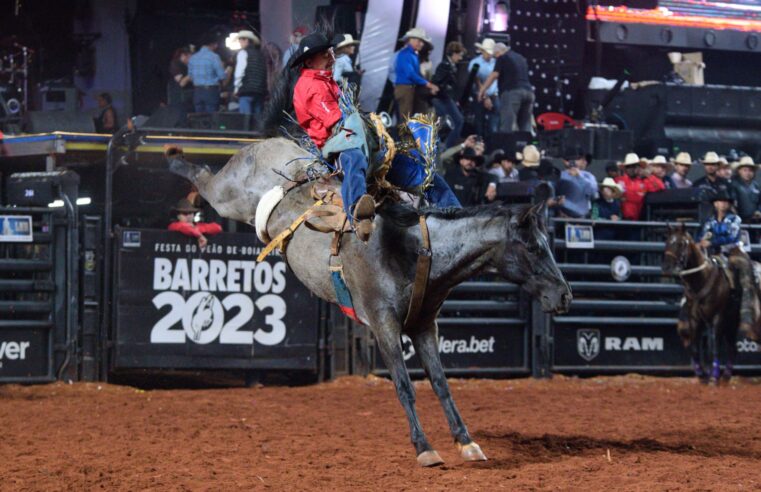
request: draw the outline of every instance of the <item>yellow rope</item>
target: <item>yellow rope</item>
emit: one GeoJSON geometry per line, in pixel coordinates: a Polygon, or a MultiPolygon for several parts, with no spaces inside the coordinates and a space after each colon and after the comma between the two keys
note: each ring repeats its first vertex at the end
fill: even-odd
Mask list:
{"type": "Polygon", "coordinates": [[[258,256],[256,260],[258,262],[263,261],[270,252],[277,248],[284,252],[288,240],[298,227],[308,218],[315,208],[325,203],[321,198],[313,205],[292,222],[290,226],[280,233],[273,239],[269,242],[258,256]]]}

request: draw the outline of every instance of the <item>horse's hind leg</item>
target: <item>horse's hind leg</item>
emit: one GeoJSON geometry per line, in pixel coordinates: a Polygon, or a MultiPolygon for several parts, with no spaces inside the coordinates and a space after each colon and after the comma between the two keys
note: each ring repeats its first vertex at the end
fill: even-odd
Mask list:
{"type": "Polygon", "coordinates": [[[478,445],[471,438],[451,395],[447,380],[441,363],[438,349],[437,326],[434,322],[422,331],[411,336],[415,350],[418,355],[427,374],[433,389],[440,401],[449,424],[452,435],[460,450],[462,458],[468,461],[486,461],[485,456],[478,445]]]}
{"type": "Polygon", "coordinates": [[[444,463],[439,455],[430,445],[423,431],[415,409],[415,391],[405,365],[400,338],[401,330],[399,326],[392,326],[387,324],[375,332],[378,345],[385,364],[389,371],[396,388],[397,395],[406,413],[410,429],[411,440],[416,450],[418,463],[423,466],[434,466],[444,463]]]}
{"type": "Polygon", "coordinates": [[[712,357],[712,365],[710,379],[711,384],[718,384],[721,375],[720,356],[720,341],[719,332],[721,325],[722,327],[723,319],[718,315],[713,321],[709,327],[710,339],[710,349],[712,357]]]}
{"type": "Polygon", "coordinates": [[[736,320],[730,320],[722,326],[722,338],[726,346],[726,364],[722,375],[722,379],[727,382],[731,380],[733,370],[733,366],[737,353],[737,325],[736,320]]]}

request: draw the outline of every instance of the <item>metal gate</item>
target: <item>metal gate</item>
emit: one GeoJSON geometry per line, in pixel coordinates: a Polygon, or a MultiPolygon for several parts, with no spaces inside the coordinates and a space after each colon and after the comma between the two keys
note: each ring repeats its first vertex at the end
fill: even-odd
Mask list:
{"type": "MultiPolygon", "coordinates": [[[[676,279],[662,276],[661,267],[667,222],[596,221],[558,218],[553,220],[555,255],[561,269],[570,283],[574,297],[570,313],[552,317],[551,330],[552,361],[548,371],[559,373],[600,374],[631,372],[673,374],[691,374],[688,354],[676,332],[677,317],[683,293],[682,286],[676,279]],[[593,227],[595,234],[594,247],[590,249],[574,249],[565,240],[564,230],[567,225],[587,225],[593,227]],[[620,281],[613,279],[611,261],[618,256],[624,256],[631,265],[627,279],[620,281]],[[601,236],[611,238],[599,240],[601,236]]],[[[749,340],[739,340],[738,345],[739,354],[734,368],[740,372],[758,372],[761,368],[761,354],[755,353],[756,344],[749,340]]],[[[688,222],[687,226],[693,233],[698,228],[698,222],[688,222]]],[[[761,246],[754,244],[752,254],[758,258],[761,246]]],[[[744,228],[758,230],[759,226],[744,226],[744,228]]]]}
{"type": "Polygon", "coordinates": [[[62,378],[77,378],[77,364],[78,280],[77,267],[79,247],[77,221],[73,207],[55,208],[37,208],[5,207],[0,209],[0,338],[0,382],[44,382],[62,378]]]}

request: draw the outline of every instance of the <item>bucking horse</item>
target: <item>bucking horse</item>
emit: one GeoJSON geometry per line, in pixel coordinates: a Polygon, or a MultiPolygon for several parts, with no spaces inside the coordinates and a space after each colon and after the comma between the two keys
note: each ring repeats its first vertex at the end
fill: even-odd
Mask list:
{"type": "MultiPolygon", "coordinates": [[[[407,417],[418,463],[424,467],[444,463],[425,436],[415,409],[415,391],[405,366],[401,342],[402,333],[409,336],[445,413],[451,432],[462,458],[467,461],[486,460],[485,455],[471,437],[451,395],[439,355],[437,317],[443,302],[455,286],[487,269],[522,286],[540,302],[544,311],[558,313],[567,311],[572,299],[571,290],[554,260],[543,219],[545,203],[528,206],[482,206],[460,209],[417,208],[389,201],[380,206],[374,221],[375,231],[366,244],[349,232],[340,237],[340,250],[336,251],[336,235],[302,225],[304,213],[315,206],[314,183],[298,181],[313,160],[313,156],[293,141],[285,138],[270,138],[243,148],[216,175],[206,167],[191,163],[175,150],[168,152],[170,170],[188,179],[221,216],[254,225],[257,221],[257,208],[269,190],[291,184],[267,218],[259,223],[264,238],[275,238],[288,229],[288,242],[281,245],[282,255],[298,279],[314,294],[330,303],[339,303],[331,259],[340,261],[343,279],[351,297],[354,317],[369,327],[375,338],[407,417]],[[421,264],[426,272],[420,288],[421,264]]],[[[338,177],[331,177],[322,183],[339,190],[338,177]]]]}

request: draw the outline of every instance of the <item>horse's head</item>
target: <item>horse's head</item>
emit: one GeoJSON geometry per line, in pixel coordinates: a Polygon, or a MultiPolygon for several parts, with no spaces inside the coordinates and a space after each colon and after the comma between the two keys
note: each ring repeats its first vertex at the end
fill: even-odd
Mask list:
{"type": "Polygon", "coordinates": [[[547,233],[544,223],[545,202],[541,202],[511,216],[508,223],[507,244],[494,265],[500,273],[506,278],[523,286],[529,293],[540,301],[544,312],[563,313],[568,311],[572,298],[571,289],[557,265],[547,238],[547,233]]]}
{"type": "Polygon", "coordinates": [[[662,270],[664,274],[673,275],[677,275],[683,270],[689,268],[690,258],[695,245],[693,238],[686,230],[684,223],[680,223],[677,227],[668,226],[668,230],[662,266],[662,270]]]}

